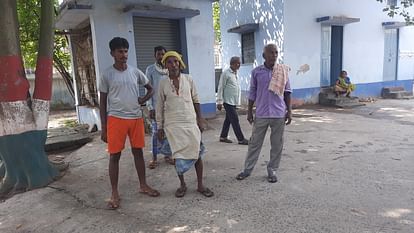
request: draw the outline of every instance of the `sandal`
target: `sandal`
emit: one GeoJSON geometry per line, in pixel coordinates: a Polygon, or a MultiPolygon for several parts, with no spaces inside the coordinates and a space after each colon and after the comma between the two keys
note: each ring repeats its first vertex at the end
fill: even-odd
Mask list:
{"type": "Polygon", "coordinates": [[[219,141],[225,143],[232,143],[233,141],[227,138],[220,138],[219,141]]]}
{"type": "Polygon", "coordinates": [[[151,189],[150,189],[142,190],[142,189],[138,192],[146,195],[147,195],[151,197],[156,197],[160,196],[160,194],[157,190],[151,189]]]}
{"type": "Polygon", "coordinates": [[[274,175],[270,176],[268,176],[267,179],[269,183],[276,183],[278,180],[276,176],[274,175]]]}
{"type": "Polygon", "coordinates": [[[158,162],[155,160],[151,160],[149,163],[148,168],[150,169],[154,169],[158,166],[158,162]]]}
{"type": "Polygon", "coordinates": [[[111,198],[106,200],[107,204],[107,208],[110,210],[115,210],[119,208],[120,206],[120,199],[113,199],[111,198]]]}
{"type": "Polygon", "coordinates": [[[197,191],[206,197],[210,197],[214,196],[214,194],[209,188],[205,188],[202,190],[197,190],[197,191]]]}
{"type": "Polygon", "coordinates": [[[175,195],[177,198],[180,198],[185,196],[187,189],[187,188],[185,185],[184,187],[180,187],[176,190],[175,195]]]}
{"type": "Polygon", "coordinates": [[[251,175],[244,172],[242,172],[240,173],[236,176],[237,181],[238,180],[243,180],[251,175]]]}
{"type": "Polygon", "coordinates": [[[165,162],[171,165],[175,165],[175,160],[173,159],[169,156],[165,157],[165,162]]]}

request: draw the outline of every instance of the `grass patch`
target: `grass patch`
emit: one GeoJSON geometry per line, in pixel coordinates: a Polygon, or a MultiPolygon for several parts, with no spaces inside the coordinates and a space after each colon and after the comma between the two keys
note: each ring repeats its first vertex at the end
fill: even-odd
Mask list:
{"type": "Polygon", "coordinates": [[[79,125],[78,124],[78,123],[76,119],[66,119],[68,120],[63,120],[63,122],[62,122],[65,127],[68,127],[73,128],[79,125]]]}

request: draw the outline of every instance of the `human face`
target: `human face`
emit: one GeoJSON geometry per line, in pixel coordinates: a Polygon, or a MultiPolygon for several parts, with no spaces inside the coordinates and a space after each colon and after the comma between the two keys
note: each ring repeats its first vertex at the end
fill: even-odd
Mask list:
{"type": "Polygon", "coordinates": [[[180,74],[180,63],[178,59],[179,58],[173,57],[175,56],[171,56],[166,59],[166,68],[168,69],[170,77],[178,77],[180,74]]]}
{"type": "Polygon", "coordinates": [[[278,56],[278,52],[275,46],[267,46],[264,51],[263,56],[265,60],[265,62],[268,66],[272,66],[274,65],[276,61],[278,56]]]}
{"type": "Polygon", "coordinates": [[[165,51],[163,50],[158,50],[157,52],[156,50],[155,57],[155,58],[158,64],[162,65],[161,60],[162,62],[163,55],[164,57],[165,51]]]}
{"type": "Polygon", "coordinates": [[[240,63],[240,59],[236,61],[231,64],[230,66],[233,71],[237,71],[240,67],[241,61],[240,63]]]}
{"type": "Polygon", "coordinates": [[[128,56],[128,49],[126,48],[118,48],[112,51],[111,50],[111,54],[115,61],[115,63],[120,64],[125,64],[127,62],[128,56]]]}
{"type": "Polygon", "coordinates": [[[346,78],[347,76],[347,72],[343,71],[343,73],[342,71],[340,75],[342,78],[346,78]]]}

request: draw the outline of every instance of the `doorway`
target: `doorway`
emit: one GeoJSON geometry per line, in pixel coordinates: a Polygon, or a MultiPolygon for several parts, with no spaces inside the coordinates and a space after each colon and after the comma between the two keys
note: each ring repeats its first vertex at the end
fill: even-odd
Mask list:
{"type": "Polygon", "coordinates": [[[321,63],[321,87],[327,87],[331,86],[335,83],[337,78],[339,74],[342,69],[343,45],[343,26],[322,26],[322,30],[321,63]]]}
{"type": "Polygon", "coordinates": [[[392,81],[397,80],[398,56],[399,44],[398,46],[399,36],[399,29],[385,29],[384,32],[385,32],[384,39],[384,57],[383,76],[383,80],[386,81],[392,81]]]}

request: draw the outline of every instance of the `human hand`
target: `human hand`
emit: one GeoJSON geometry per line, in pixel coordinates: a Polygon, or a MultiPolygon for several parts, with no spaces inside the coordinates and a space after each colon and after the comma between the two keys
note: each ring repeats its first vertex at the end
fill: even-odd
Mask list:
{"type": "Polygon", "coordinates": [[[252,111],[248,111],[247,116],[247,120],[251,125],[254,121],[253,115],[252,111]]]}
{"type": "Polygon", "coordinates": [[[223,105],[221,104],[217,104],[217,108],[220,112],[222,109],[223,105]]]}
{"type": "Polygon", "coordinates": [[[160,141],[164,140],[165,136],[165,133],[163,129],[159,129],[157,133],[158,140],[160,141]]]}
{"type": "Polygon", "coordinates": [[[155,110],[151,110],[150,109],[149,114],[150,119],[155,119],[155,110]]]}
{"type": "Polygon", "coordinates": [[[292,112],[291,111],[287,111],[285,118],[285,124],[288,125],[291,123],[292,119],[292,112]]]}
{"type": "Polygon", "coordinates": [[[200,131],[203,132],[205,129],[204,119],[200,118],[197,118],[197,124],[200,131]]]}
{"type": "Polygon", "coordinates": [[[106,143],[107,143],[107,132],[106,125],[104,126],[102,126],[101,135],[101,140],[106,143]]]}
{"type": "Polygon", "coordinates": [[[143,97],[138,97],[138,103],[141,105],[143,105],[145,102],[143,97]]]}

